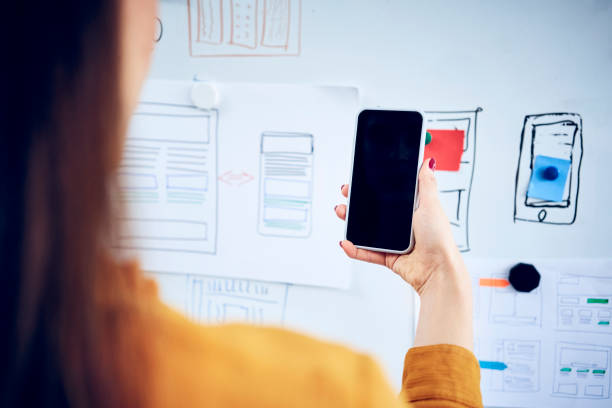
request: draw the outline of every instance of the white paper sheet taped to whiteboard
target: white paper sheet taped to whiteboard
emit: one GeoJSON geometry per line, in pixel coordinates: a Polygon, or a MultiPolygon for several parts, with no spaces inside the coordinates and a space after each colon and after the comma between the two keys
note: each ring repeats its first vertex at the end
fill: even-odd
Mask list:
{"type": "Polygon", "coordinates": [[[358,95],[355,88],[269,85],[214,84],[221,100],[216,109],[200,109],[194,105],[194,87],[192,82],[152,81],[146,87],[131,125],[121,170],[121,197],[128,206],[127,229],[121,240],[122,247],[137,252],[146,269],[244,278],[346,288],[350,280],[350,262],[336,244],[342,236],[342,223],[333,212],[334,205],[341,197],[337,188],[347,180],[358,95]]]}
{"type": "Polygon", "coordinates": [[[485,405],[495,406],[538,407],[546,406],[565,407],[583,406],[608,407],[611,399],[612,333],[611,321],[612,311],[612,259],[590,260],[529,260],[541,273],[541,281],[538,287],[530,292],[518,292],[507,281],[509,268],[517,261],[501,260],[467,260],[473,281],[475,330],[477,334],[475,352],[481,363],[481,386],[485,405]]]}

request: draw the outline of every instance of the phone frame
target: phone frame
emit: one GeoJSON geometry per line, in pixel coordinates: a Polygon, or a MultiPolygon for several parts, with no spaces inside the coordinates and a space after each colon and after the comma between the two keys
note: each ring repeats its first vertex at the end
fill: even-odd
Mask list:
{"type": "MultiPolygon", "coordinates": [[[[422,126],[420,139],[416,173],[414,199],[412,217],[418,206],[418,184],[419,172],[423,162],[426,130],[426,118],[424,112],[420,110],[406,109],[378,109],[364,108],[358,112],[356,117],[354,135],[350,173],[349,189],[347,199],[347,208],[345,225],[344,238],[347,239],[348,224],[350,209],[351,190],[353,183],[353,174],[355,158],[355,153],[357,138],[357,133],[360,115],[366,111],[382,111],[405,112],[412,112],[419,113],[422,118],[422,126]]],[[[395,254],[405,254],[409,253],[414,249],[415,243],[413,222],[411,222],[410,239],[410,243],[408,248],[400,251],[396,250],[355,245],[358,248],[379,252],[395,254]]]]}

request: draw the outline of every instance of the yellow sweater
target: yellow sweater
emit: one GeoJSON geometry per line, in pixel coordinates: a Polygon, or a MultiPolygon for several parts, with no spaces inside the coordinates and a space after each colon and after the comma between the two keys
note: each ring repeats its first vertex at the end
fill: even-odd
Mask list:
{"type": "Polygon", "coordinates": [[[195,324],[163,304],[159,299],[156,286],[149,281],[135,287],[135,295],[140,297],[139,306],[142,311],[146,342],[143,346],[149,355],[147,404],[152,407],[365,407],[482,407],[479,385],[479,364],[471,352],[458,346],[440,345],[412,348],[406,355],[401,395],[395,395],[378,366],[369,356],[356,353],[342,346],[331,344],[279,328],[265,328],[242,325],[204,326],[195,324]]]}

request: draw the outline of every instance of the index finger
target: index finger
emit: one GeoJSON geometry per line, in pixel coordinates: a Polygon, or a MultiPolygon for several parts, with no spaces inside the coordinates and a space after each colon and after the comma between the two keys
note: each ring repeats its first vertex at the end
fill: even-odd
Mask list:
{"type": "Polygon", "coordinates": [[[385,266],[385,254],[378,252],[367,250],[361,248],[357,248],[352,242],[347,240],[344,240],[339,242],[346,255],[353,259],[359,260],[367,262],[385,266]]]}

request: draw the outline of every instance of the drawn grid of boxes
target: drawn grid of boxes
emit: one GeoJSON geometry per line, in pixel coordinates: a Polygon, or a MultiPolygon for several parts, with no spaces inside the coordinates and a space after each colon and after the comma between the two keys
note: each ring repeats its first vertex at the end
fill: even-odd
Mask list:
{"type": "Polygon", "coordinates": [[[121,198],[127,205],[127,217],[124,221],[125,229],[121,234],[120,247],[131,249],[211,254],[216,252],[217,206],[217,153],[216,149],[217,129],[217,114],[216,110],[202,111],[190,106],[171,105],[152,103],[141,103],[132,119],[120,172],[120,186],[121,198]]]}
{"type": "Polygon", "coordinates": [[[261,137],[260,154],[260,176],[259,199],[258,231],[261,235],[300,238],[305,238],[310,235],[312,227],[313,164],[314,154],[314,148],[313,135],[300,133],[276,132],[264,132],[261,137]]]}
{"type": "Polygon", "coordinates": [[[595,345],[558,342],[556,346],[556,352],[555,375],[553,385],[553,396],[567,398],[610,399],[610,377],[611,347],[595,345]]]}
{"type": "Polygon", "coordinates": [[[284,323],[289,284],[264,282],[241,279],[206,277],[194,275],[187,275],[185,311],[187,316],[197,322],[213,324],[219,324],[235,322],[263,325],[280,325],[284,323]]]}
{"type": "Polygon", "coordinates": [[[608,334],[612,334],[612,277],[582,275],[560,274],[557,283],[557,329],[608,334]]]}
{"type": "MultiPolygon", "coordinates": [[[[612,335],[610,324],[612,317],[612,277],[579,273],[561,273],[555,278],[557,297],[556,306],[557,330],[570,332],[612,335]]],[[[566,398],[605,399],[610,398],[610,369],[612,354],[612,347],[605,342],[601,344],[587,344],[564,342],[555,342],[555,364],[553,370],[552,396],[566,398]]],[[[477,347],[480,360],[503,362],[506,368],[481,370],[483,390],[510,392],[539,392],[541,350],[540,341],[521,339],[498,339],[491,342],[483,340],[477,347]]],[[[511,287],[506,275],[496,274],[474,278],[476,291],[474,312],[478,321],[481,308],[488,316],[487,320],[490,327],[521,326],[536,329],[542,326],[543,301],[541,286],[528,293],[518,292],[511,287]]]]}
{"type": "MultiPolygon", "coordinates": [[[[612,335],[612,329],[610,325],[612,318],[612,277],[598,275],[563,273],[557,277],[557,329],[565,331],[582,332],[612,335]]],[[[558,342],[556,348],[556,358],[555,375],[553,387],[553,395],[560,397],[597,399],[610,399],[610,366],[612,359],[612,347],[605,345],[598,345],[558,342]]]]}
{"type": "Polygon", "coordinates": [[[187,0],[189,26],[190,56],[195,57],[250,56],[296,56],[300,54],[301,40],[301,0],[187,0]]]}
{"type": "Polygon", "coordinates": [[[458,159],[459,163],[458,170],[438,171],[436,176],[440,193],[440,198],[447,216],[450,221],[455,240],[460,250],[464,252],[470,250],[469,239],[469,227],[468,223],[471,188],[473,175],[476,145],[477,121],[477,114],[483,110],[479,108],[472,111],[426,111],[427,129],[432,134],[435,141],[438,131],[446,132],[455,131],[463,137],[463,148],[458,159]]]}

